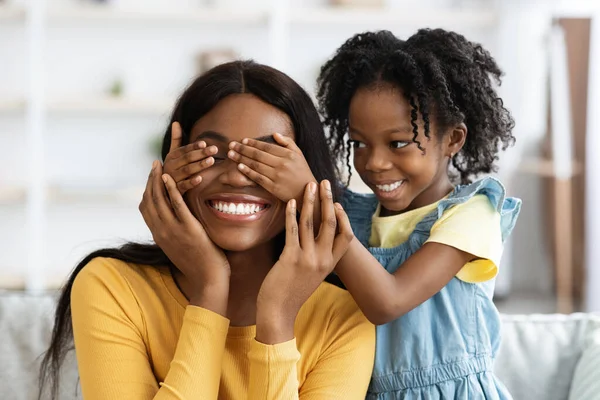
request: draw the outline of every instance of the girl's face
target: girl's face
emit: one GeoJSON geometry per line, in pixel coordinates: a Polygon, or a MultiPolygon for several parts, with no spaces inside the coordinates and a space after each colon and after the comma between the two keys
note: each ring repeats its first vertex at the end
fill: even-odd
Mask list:
{"type": "Polygon", "coordinates": [[[273,143],[272,134],[276,132],[294,138],[289,117],[283,112],[250,94],[230,95],[221,101],[209,112],[196,122],[190,133],[190,142],[203,140],[208,146],[215,145],[219,152],[213,156],[215,160],[214,165],[202,172],[202,183],[186,193],[186,201],[191,211],[202,224],[215,244],[225,250],[236,251],[248,250],[270,241],[285,228],[285,204],[248,178],[238,170],[237,163],[227,158],[228,146],[231,141],[241,142],[243,138],[252,138],[273,143]]]}
{"type": "Polygon", "coordinates": [[[396,214],[418,208],[432,203],[444,197],[452,188],[447,171],[449,157],[460,149],[464,140],[456,145],[456,135],[446,134],[440,138],[432,117],[430,124],[430,139],[425,136],[423,122],[419,114],[417,139],[424,151],[413,140],[413,128],[411,124],[411,106],[401,90],[385,84],[376,88],[364,87],[357,90],[350,103],[349,116],[349,133],[354,152],[354,165],[362,180],[374,191],[382,206],[382,216],[396,214]]]}

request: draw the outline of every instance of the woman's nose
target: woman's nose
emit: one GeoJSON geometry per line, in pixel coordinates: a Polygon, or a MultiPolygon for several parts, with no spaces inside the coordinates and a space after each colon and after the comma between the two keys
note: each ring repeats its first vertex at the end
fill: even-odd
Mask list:
{"type": "Polygon", "coordinates": [[[227,185],[234,187],[243,187],[256,186],[257,184],[241,172],[238,167],[238,163],[232,160],[227,159],[223,161],[226,165],[223,165],[223,170],[220,175],[219,179],[222,184],[227,185]]]}

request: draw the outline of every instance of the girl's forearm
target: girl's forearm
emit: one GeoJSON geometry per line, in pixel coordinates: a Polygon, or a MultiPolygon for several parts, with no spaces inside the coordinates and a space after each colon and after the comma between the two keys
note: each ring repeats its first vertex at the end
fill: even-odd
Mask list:
{"type": "Polygon", "coordinates": [[[373,324],[380,325],[395,320],[427,300],[441,290],[460,270],[465,264],[474,258],[474,256],[450,246],[437,243],[427,243],[411,256],[391,275],[361,244],[355,237],[348,251],[336,267],[336,271],[365,315],[373,324]]]}
{"type": "Polygon", "coordinates": [[[374,324],[379,325],[389,321],[389,315],[393,313],[395,299],[397,295],[397,291],[394,276],[386,271],[383,267],[355,237],[348,250],[337,265],[335,270],[367,318],[374,324]]]}

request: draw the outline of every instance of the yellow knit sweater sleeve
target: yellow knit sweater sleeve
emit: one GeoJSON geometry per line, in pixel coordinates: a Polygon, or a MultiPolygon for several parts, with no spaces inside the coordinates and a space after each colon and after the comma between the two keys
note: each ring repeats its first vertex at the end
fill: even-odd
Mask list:
{"type": "Polygon", "coordinates": [[[336,294],[341,289],[333,288],[327,291],[335,296],[315,297],[305,304],[296,325],[296,337],[314,337],[309,354],[302,354],[298,351],[296,340],[274,345],[267,345],[254,341],[248,356],[250,360],[250,382],[248,399],[259,400],[364,400],[374,363],[375,328],[364,316],[348,293],[344,291],[342,297],[336,294]],[[299,383],[297,365],[302,356],[305,363],[312,363],[305,358],[315,359],[314,363],[308,371],[303,382],[299,383]],[[315,307],[332,307],[330,318],[311,318],[315,313],[315,307]]]}
{"type": "Polygon", "coordinates": [[[86,400],[124,399],[135,400],[158,399],[162,400],[217,399],[225,344],[229,324],[228,320],[207,310],[191,306],[186,308],[180,334],[170,369],[162,383],[157,382],[150,363],[146,343],[146,326],[136,299],[127,280],[109,259],[98,258],[91,261],[79,274],[74,283],[71,295],[71,303],[74,339],[83,396],[86,400]]]}

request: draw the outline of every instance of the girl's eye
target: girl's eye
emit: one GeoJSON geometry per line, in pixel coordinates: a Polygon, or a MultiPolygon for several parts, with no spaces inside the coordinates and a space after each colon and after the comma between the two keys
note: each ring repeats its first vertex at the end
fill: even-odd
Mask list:
{"type": "Polygon", "coordinates": [[[393,141],[390,143],[390,147],[394,149],[399,149],[404,147],[410,144],[409,142],[401,141],[393,141]]]}
{"type": "Polygon", "coordinates": [[[356,140],[350,140],[350,146],[354,149],[365,148],[366,146],[364,143],[356,140]]]}
{"type": "Polygon", "coordinates": [[[222,157],[221,155],[217,154],[212,156],[214,160],[215,164],[223,161],[226,160],[226,157],[222,157]]]}

